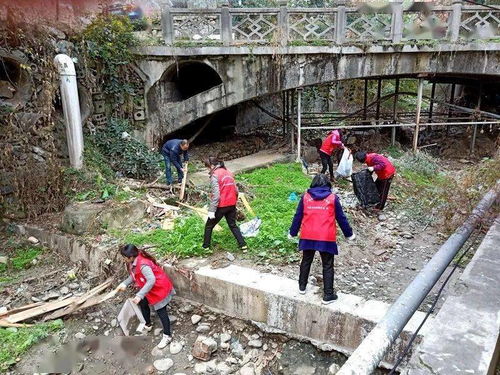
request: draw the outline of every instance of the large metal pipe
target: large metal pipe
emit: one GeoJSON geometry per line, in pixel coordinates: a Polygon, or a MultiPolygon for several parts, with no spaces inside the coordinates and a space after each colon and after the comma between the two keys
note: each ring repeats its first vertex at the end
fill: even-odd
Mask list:
{"type": "Polygon", "coordinates": [[[75,68],[72,59],[68,56],[64,54],[57,54],[54,59],[54,63],[58,70],[60,77],[60,86],[63,109],[66,126],[66,130],[68,149],[71,168],[80,169],[83,165],[83,134],[79,100],[75,68]]]}
{"type": "Polygon", "coordinates": [[[376,368],[410,319],[463,245],[482,218],[498,197],[500,186],[500,180],[498,180],[495,187],[485,195],[464,223],[453,233],[405,290],[391,307],[383,318],[373,329],[353,353],[336,375],[356,375],[371,374],[376,368]]]}

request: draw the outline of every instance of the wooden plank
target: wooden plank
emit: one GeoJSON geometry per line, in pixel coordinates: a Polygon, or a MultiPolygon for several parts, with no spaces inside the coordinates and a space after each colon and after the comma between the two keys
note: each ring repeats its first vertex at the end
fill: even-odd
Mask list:
{"type": "Polygon", "coordinates": [[[186,186],[188,171],[188,162],[186,162],[185,165],[184,170],[184,174],[182,182],[179,196],[179,200],[181,201],[184,199],[186,186]]]}
{"type": "Polygon", "coordinates": [[[40,306],[14,314],[8,316],[5,320],[9,323],[16,323],[38,316],[67,306],[71,304],[77,300],[77,297],[72,297],[70,298],[46,303],[40,306]]]}
{"type": "Polygon", "coordinates": [[[37,302],[35,303],[34,303],[26,305],[16,308],[9,310],[3,313],[0,313],[0,318],[7,315],[11,315],[29,309],[42,305],[45,302],[37,302]]]}
{"type": "Polygon", "coordinates": [[[7,327],[5,328],[11,327],[22,328],[26,327],[30,327],[33,325],[29,324],[24,324],[14,323],[10,323],[4,320],[0,319],[0,327],[7,327]]]}
{"type": "MultiPolygon", "coordinates": [[[[192,210],[204,221],[206,221],[208,213],[208,211],[204,209],[196,207],[191,206],[181,202],[179,202],[177,203],[192,210]]],[[[217,224],[214,229],[216,231],[222,231],[222,227],[218,224],[217,224]]]]}
{"type": "Polygon", "coordinates": [[[255,213],[249,204],[244,193],[240,193],[239,196],[248,212],[250,212],[255,218],[256,214],[255,213]]]}
{"type": "Polygon", "coordinates": [[[79,308],[79,306],[105,289],[111,284],[112,280],[113,279],[109,279],[103,283],[92,289],[92,290],[81,296],[72,304],[64,308],[54,312],[54,313],[44,318],[44,321],[55,319],[70,314],[75,311],[79,308]]]}

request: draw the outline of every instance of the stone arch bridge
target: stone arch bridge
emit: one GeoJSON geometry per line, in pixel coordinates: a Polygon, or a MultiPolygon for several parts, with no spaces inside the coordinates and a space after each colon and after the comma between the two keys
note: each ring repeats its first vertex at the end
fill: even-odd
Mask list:
{"type": "Polygon", "coordinates": [[[404,10],[401,2],[394,2],[384,8],[375,9],[366,4],[356,9],[341,5],[329,9],[296,8],[248,9],[223,7],[218,9],[167,9],[163,14],[160,25],[156,25],[147,37],[151,45],[139,48],[135,51],[139,56],[137,70],[145,82],[145,115],[147,122],[143,135],[148,144],[157,146],[164,136],[180,129],[196,120],[252,99],[291,89],[349,79],[376,77],[443,77],[449,79],[471,78],[491,82],[500,82],[500,10],[477,6],[465,6],[458,0],[453,5],[430,8],[428,3],[414,3],[404,10]]]}

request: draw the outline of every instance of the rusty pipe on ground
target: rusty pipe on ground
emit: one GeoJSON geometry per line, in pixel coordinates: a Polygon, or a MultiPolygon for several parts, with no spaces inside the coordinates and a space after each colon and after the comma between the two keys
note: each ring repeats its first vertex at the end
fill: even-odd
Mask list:
{"type": "Polygon", "coordinates": [[[474,229],[498,198],[500,190],[500,180],[497,180],[496,186],[486,194],[474,209],[472,213],[462,225],[452,234],[404,291],[384,316],[357,348],[338,372],[337,375],[356,375],[371,374],[376,368],[410,319],[463,245],[469,237],[474,229]]]}

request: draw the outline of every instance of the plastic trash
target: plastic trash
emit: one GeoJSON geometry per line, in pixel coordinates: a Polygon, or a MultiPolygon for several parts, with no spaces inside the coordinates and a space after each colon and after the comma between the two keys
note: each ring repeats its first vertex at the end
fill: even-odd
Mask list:
{"type": "Polygon", "coordinates": [[[298,201],[298,197],[296,193],[294,192],[292,192],[289,196],[288,198],[288,202],[294,202],[298,201]]]}
{"type": "Polygon", "coordinates": [[[352,172],[353,160],[353,156],[350,150],[346,148],[344,148],[341,160],[338,166],[337,171],[338,174],[343,177],[347,177],[351,176],[352,172]]]}
{"type": "Polygon", "coordinates": [[[138,305],[134,304],[131,299],[127,299],[124,304],[119,314],[118,315],[117,320],[125,336],[129,336],[130,333],[129,326],[133,317],[137,317],[139,321],[139,325],[143,325],[146,323],[138,305]]]}
{"type": "Polygon", "coordinates": [[[363,207],[367,207],[375,205],[380,202],[380,196],[375,183],[373,180],[372,175],[367,169],[362,170],[362,171],[352,174],[352,179],[354,191],[355,194],[358,199],[363,207]]]}
{"type": "Polygon", "coordinates": [[[240,225],[240,230],[244,238],[245,237],[255,237],[258,235],[262,221],[260,218],[257,217],[247,222],[240,225]]]}

